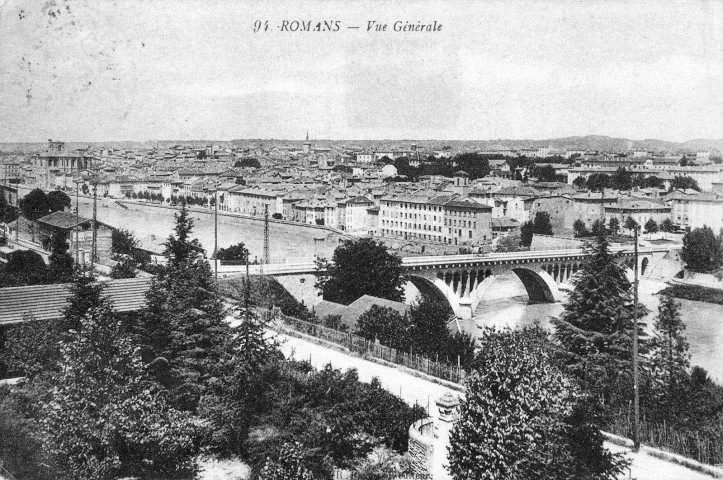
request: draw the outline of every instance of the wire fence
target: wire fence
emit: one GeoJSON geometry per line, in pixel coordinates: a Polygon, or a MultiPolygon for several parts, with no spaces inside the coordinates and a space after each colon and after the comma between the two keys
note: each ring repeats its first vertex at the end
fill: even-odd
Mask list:
{"type": "Polygon", "coordinates": [[[316,324],[285,315],[277,308],[270,310],[259,310],[259,314],[269,322],[276,320],[277,329],[286,329],[312,336],[346,347],[351,351],[362,355],[366,355],[415,370],[441,379],[458,383],[463,383],[465,373],[460,364],[454,365],[438,362],[412,352],[403,352],[357,335],[316,324]]]}
{"type": "MultiPolygon", "coordinates": [[[[665,449],[688,458],[692,458],[702,463],[710,465],[723,465],[723,442],[719,435],[709,435],[704,432],[680,429],[665,423],[652,422],[642,419],[639,426],[640,443],[653,447],[665,449]]],[[[616,417],[613,423],[607,426],[607,430],[619,436],[630,437],[633,427],[633,421],[626,412],[621,412],[616,417]]]]}

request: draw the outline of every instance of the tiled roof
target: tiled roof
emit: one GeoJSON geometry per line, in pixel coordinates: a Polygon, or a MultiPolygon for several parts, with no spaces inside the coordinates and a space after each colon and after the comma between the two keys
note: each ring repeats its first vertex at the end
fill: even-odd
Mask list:
{"type": "Polygon", "coordinates": [[[70,229],[92,220],[78,216],[74,213],[68,212],[58,211],[42,217],[37,220],[39,223],[43,223],[61,229],[70,229]]]}
{"type": "MultiPolygon", "coordinates": [[[[55,320],[61,317],[69,296],[69,284],[54,284],[4,288],[0,288],[0,325],[22,322],[28,315],[38,320],[55,320]]],[[[113,304],[115,311],[122,312],[135,311],[145,306],[146,299],[145,294],[149,287],[151,279],[150,277],[141,277],[139,278],[111,280],[107,282],[104,294],[110,299],[113,304]]]]}

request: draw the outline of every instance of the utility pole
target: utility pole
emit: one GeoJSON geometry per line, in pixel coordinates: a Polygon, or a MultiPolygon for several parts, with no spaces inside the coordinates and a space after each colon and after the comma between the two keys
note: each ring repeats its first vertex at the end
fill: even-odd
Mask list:
{"type": "Polygon", "coordinates": [[[77,266],[79,263],[79,186],[81,178],[75,180],[76,186],[76,214],[75,237],[75,265],[77,266]]]}
{"type": "Polygon", "coordinates": [[[214,252],[213,256],[214,260],[215,280],[218,281],[218,261],[217,257],[218,249],[218,187],[216,186],[214,190],[214,252]]]}
{"type": "Polygon", "coordinates": [[[638,228],[637,224],[634,230],[634,259],[635,263],[634,274],[634,301],[633,324],[633,363],[634,385],[634,428],[633,435],[634,451],[638,451],[640,446],[639,427],[639,370],[638,347],[638,288],[639,284],[638,259],[638,228]]]}
{"type": "Polygon", "coordinates": [[[97,185],[98,181],[97,177],[97,173],[98,172],[94,171],[93,180],[93,207],[92,230],[92,238],[91,261],[91,271],[94,267],[94,265],[97,260],[97,185]]]}
{"type": "Polygon", "coordinates": [[[270,264],[269,241],[269,227],[268,208],[268,204],[265,204],[264,221],[264,235],[263,258],[263,264],[270,264]]]}

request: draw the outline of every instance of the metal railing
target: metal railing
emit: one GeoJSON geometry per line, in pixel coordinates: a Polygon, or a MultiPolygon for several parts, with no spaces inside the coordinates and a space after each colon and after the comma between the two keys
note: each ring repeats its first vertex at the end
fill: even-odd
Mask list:
{"type": "Polygon", "coordinates": [[[435,361],[423,356],[409,352],[404,352],[375,342],[354,334],[337,330],[284,315],[277,309],[271,312],[267,310],[259,312],[266,320],[276,320],[276,329],[282,333],[289,330],[325,340],[347,348],[351,351],[363,355],[368,355],[375,358],[402,366],[445,380],[462,384],[466,374],[459,364],[455,365],[435,361]]]}

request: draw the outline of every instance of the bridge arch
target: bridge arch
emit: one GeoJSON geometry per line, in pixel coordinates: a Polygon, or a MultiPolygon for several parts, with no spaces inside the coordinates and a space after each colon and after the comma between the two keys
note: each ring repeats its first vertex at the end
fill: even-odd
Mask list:
{"type": "Polygon", "coordinates": [[[561,297],[559,290],[552,276],[544,270],[537,271],[526,268],[519,267],[511,269],[518,277],[523,284],[527,292],[529,300],[533,302],[553,302],[560,301],[561,297]]]}
{"type": "Polygon", "coordinates": [[[649,259],[647,256],[642,258],[640,272],[641,275],[645,275],[645,273],[649,264],[649,259]]]}
{"type": "Polygon", "coordinates": [[[442,285],[446,286],[443,276],[439,274],[434,282],[429,279],[415,275],[409,275],[407,278],[410,283],[423,295],[435,300],[448,308],[449,313],[457,313],[455,306],[448,297],[449,293],[442,290],[442,285]]]}

